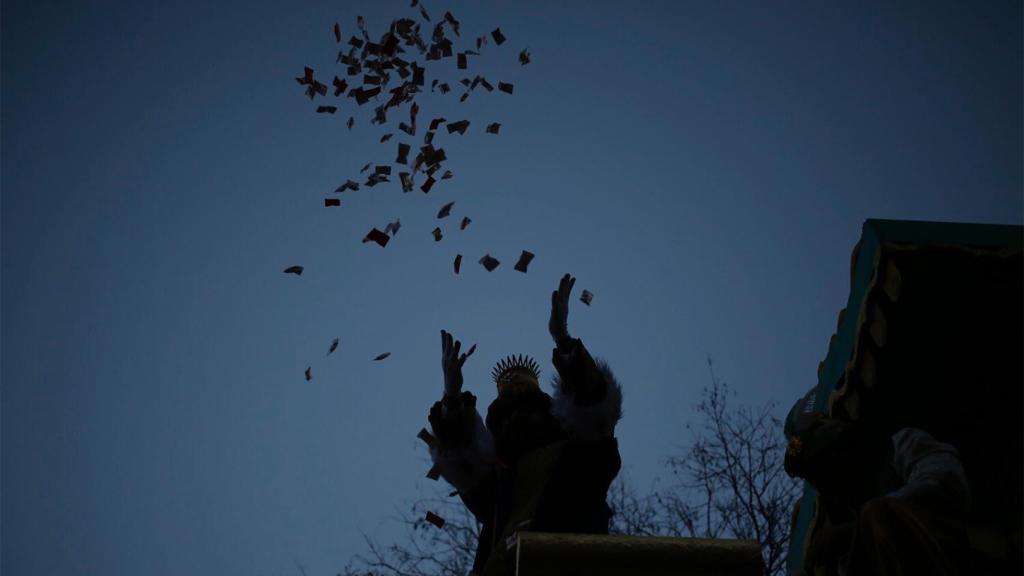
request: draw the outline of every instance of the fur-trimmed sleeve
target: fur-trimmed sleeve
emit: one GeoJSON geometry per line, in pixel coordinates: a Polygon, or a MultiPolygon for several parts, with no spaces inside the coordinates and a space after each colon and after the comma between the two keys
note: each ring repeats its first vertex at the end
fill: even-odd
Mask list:
{"type": "Polygon", "coordinates": [[[429,449],[434,463],[444,478],[456,489],[464,493],[469,493],[474,491],[491,470],[495,462],[495,454],[493,438],[476,409],[476,398],[470,392],[463,392],[461,398],[461,407],[451,410],[440,401],[435,403],[431,409],[429,419],[438,442],[429,449]]]}
{"type": "Polygon", "coordinates": [[[582,439],[596,439],[614,436],[614,429],[622,414],[622,393],[620,385],[606,362],[592,358],[580,339],[573,339],[569,345],[554,349],[553,360],[557,373],[553,380],[553,411],[572,436],[582,439]]]}
{"type": "Polygon", "coordinates": [[[951,445],[938,441],[925,431],[914,428],[904,428],[893,435],[892,439],[894,448],[893,463],[896,470],[904,480],[904,486],[889,495],[896,497],[912,498],[922,495],[936,495],[941,499],[941,503],[950,506],[952,510],[965,517],[968,513],[971,505],[971,493],[958,451],[951,445]]]}

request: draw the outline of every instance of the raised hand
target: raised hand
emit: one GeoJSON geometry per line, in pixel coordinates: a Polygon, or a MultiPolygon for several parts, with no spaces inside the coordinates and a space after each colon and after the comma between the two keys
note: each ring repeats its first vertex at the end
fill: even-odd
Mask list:
{"type": "Polygon", "coordinates": [[[569,274],[565,274],[561,279],[557,290],[552,292],[552,303],[551,314],[549,322],[549,331],[556,344],[564,341],[569,338],[567,326],[568,311],[570,295],[576,279],[569,274]]]}
{"type": "Polygon", "coordinates": [[[442,346],[442,367],[444,375],[444,390],[445,396],[458,396],[461,392],[463,382],[462,367],[468,357],[473,353],[475,346],[467,352],[460,355],[461,341],[455,341],[450,333],[441,330],[442,346]]]}

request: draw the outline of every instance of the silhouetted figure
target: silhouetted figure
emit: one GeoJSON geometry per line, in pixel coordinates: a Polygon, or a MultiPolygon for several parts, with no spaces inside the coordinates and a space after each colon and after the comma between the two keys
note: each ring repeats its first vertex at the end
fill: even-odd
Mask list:
{"type": "Polygon", "coordinates": [[[553,398],[539,387],[539,365],[527,356],[511,356],[499,362],[492,373],[499,395],[488,408],[485,422],[476,410],[476,396],[463,390],[462,366],[469,353],[460,354],[461,343],[442,330],[442,363],[445,381],[444,398],[433,405],[428,417],[438,441],[430,453],[442,476],[456,488],[466,506],[483,525],[474,564],[474,572],[485,574],[505,573],[509,544],[517,531],[607,533],[611,512],[606,502],[607,491],[621,465],[614,428],[621,415],[621,388],[604,362],[593,360],[580,339],[570,337],[567,328],[568,302],[575,279],[566,274],[553,294],[549,330],[556,343],[552,359],[556,370],[553,398]]]}
{"type": "Polygon", "coordinates": [[[804,478],[818,490],[821,504],[830,522],[810,544],[807,560],[810,565],[825,566],[828,574],[851,575],[965,575],[969,548],[965,524],[971,503],[971,494],[958,452],[953,446],[940,442],[924,431],[916,428],[903,428],[890,437],[871,431],[866,425],[839,421],[823,417],[812,418],[803,431],[791,437],[786,456],[786,470],[790,475],[804,478]]]}

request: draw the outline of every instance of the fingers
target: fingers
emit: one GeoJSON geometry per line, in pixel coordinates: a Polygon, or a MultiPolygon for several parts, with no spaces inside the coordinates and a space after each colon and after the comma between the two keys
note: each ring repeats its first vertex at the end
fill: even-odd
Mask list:
{"type": "Polygon", "coordinates": [[[465,361],[476,350],[476,345],[471,346],[468,351],[460,356],[460,352],[462,344],[461,341],[455,340],[452,334],[444,330],[441,330],[442,346],[442,361],[444,366],[448,366],[456,363],[460,368],[465,361]]]}
{"type": "Polygon", "coordinates": [[[563,301],[567,302],[575,282],[575,278],[569,274],[565,274],[559,282],[558,297],[563,301]]]}
{"type": "Polygon", "coordinates": [[[470,347],[468,351],[462,354],[459,358],[459,366],[462,367],[467,359],[475,352],[476,346],[475,344],[470,347]]]}
{"type": "Polygon", "coordinates": [[[461,343],[457,341],[453,341],[453,335],[444,330],[441,331],[442,341],[442,359],[444,363],[450,362],[453,358],[457,358],[459,349],[461,343]]]}

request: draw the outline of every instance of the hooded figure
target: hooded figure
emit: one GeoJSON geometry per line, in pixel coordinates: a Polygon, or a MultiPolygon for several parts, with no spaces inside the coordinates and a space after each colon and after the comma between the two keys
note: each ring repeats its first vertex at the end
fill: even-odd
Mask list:
{"type": "Polygon", "coordinates": [[[580,340],[570,336],[567,329],[568,301],[575,279],[566,274],[553,294],[549,330],[554,340],[553,363],[557,371],[552,397],[539,388],[540,365],[526,356],[509,356],[497,364],[492,373],[499,395],[488,408],[485,421],[476,410],[476,396],[462,389],[462,367],[470,352],[460,354],[461,343],[442,330],[442,363],[445,379],[445,396],[431,407],[429,419],[437,440],[430,453],[440,474],[457,489],[461,499],[482,525],[473,572],[486,575],[510,573],[509,552],[518,530],[607,534],[611,512],[606,502],[607,491],[621,465],[614,428],[621,415],[621,389],[607,365],[592,358],[580,340]]]}

